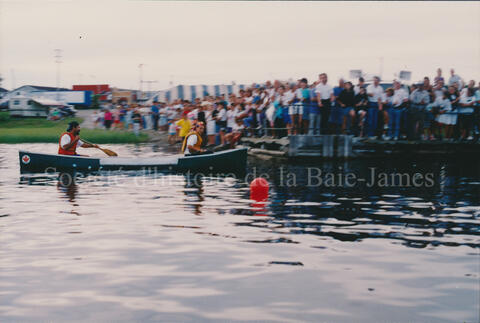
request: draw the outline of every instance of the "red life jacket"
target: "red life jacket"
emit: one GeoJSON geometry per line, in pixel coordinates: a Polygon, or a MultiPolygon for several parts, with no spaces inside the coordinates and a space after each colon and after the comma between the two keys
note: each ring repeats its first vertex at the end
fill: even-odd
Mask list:
{"type": "Polygon", "coordinates": [[[66,134],[70,136],[70,138],[72,143],[75,138],[75,137],[72,133],[68,132],[64,132],[60,137],[59,141],[59,145],[58,154],[65,155],[76,155],[76,148],[78,141],[72,146],[68,149],[63,149],[61,145],[61,138],[66,134]]]}

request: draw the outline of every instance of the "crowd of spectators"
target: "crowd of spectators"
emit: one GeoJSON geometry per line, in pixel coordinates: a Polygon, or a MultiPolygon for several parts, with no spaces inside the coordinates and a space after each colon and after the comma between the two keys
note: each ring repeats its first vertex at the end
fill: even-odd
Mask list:
{"type": "Polygon", "coordinates": [[[235,94],[198,98],[192,101],[178,99],[171,102],[155,102],[150,106],[135,105],[115,107],[93,116],[96,126],[101,122],[108,129],[132,129],[137,135],[141,128],[168,132],[171,145],[185,137],[196,122],[204,122],[206,131],[205,136],[206,145],[233,144],[242,136],[268,136],[279,138],[291,135],[347,134],[362,137],[395,140],[403,139],[412,140],[477,140],[480,128],[480,90],[472,79],[467,85],[452,69],[447,83],[439,68],[431,84],[430,77],[425,77],[422,81],[408,86],[396,80],[392,83],[382,83],[378,76],[368,83],[361,77],[356,84],[340,79],[337,86],[330,85],[327,74],[321,73],[316,81],[309,83],[307,79],[303,78],[294,83],[276,81],[263,84],[255,84],[235,94]]]}

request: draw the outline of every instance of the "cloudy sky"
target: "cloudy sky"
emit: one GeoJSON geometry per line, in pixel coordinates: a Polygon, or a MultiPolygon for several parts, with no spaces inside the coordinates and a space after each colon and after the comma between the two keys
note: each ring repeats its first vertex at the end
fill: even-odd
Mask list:
{"type": "Polygon", "coordinates": [[[113,86],[139,89],[139,64],[143,64],[143,79],[159,81],[151,85],[151,90],[167,88],[170,82],[177,84],[189,84],[248,83],[270,79],[296,79],[301,77],[316,78],[319,72],[328,72],[332,83],[342,76],[348,78],[349,69],[359,69],[372,74],[382,73],[383,79],[392,79],[399,70],[411,70],[415,81],[426,75],[433,76],[437,67],[443,68],[445,75],[452,66],[463,79],[480,79],[480,2],[474,2],[284,2],[192,2],[132,1],[0,1],[0,73],[4,80],[2,86],[8,88],[28,84],[56,86],[56,68],[53,49],[62,48],[61,86],[69,87],[73,84],[90,84],[107,83],[113,86]]]}

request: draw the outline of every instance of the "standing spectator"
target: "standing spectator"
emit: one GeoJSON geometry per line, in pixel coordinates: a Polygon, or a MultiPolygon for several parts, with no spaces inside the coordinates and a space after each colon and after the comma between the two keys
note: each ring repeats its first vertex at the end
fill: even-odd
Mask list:
{"type": "Polygon", "coordinates": [[[230,105],[229,105],[226,113],[227,125],[226,132],[227,134],[231,132],[235,123],[236,113],[237,110],[232,107],[234,106],[230,105]]]}
{"type": "Polygon", "coordinates": [[[130,125],[132,125],[133,120],[133,116],[134,106],[133,104],[128,108],[127,109],[125,117],[125,129],[128,130],[130,129],[130,125]]]}
{"type": "Polygon", "coordinates": [[[112,113],[113,117],[113,128],[114,130],[119,129],[120,125],[120,106],[118,106],[114,108],[112,113]]]}
{"type": "Polygon", "coordinates": [[[152,118],[153,128],[155,131],[158,131],[158,126],[160,115],[159,107],[158,106],[158,102],[155,101],[151,107],[151,114],[152,118]]]}
{"type": "Polygon", "coordinates": [[[283,108],[281,104],[281,100],[283,93],[283,88],[280,88],[275,98],[273,103],[275,108],[274,123],[274,127],[273,136],[277,138],[281,138],[283,137],[285,132],[283,128],[285,128],[285,125],[283,115],[283,108]]]}
{"type": "Polygon", "coordinates": [[[461,97],[466,95],[468,91],[468,89],[472,89],[475,94],[475,82],[474,80],[470,80],[467,86],[462,89],[461,90],[460,95],[461,97]]]}
{"type": "Polygon", "coordinates": [[[351,126],[355,121],[355,112],[354,108],[355,104],[355,93],[351,82],[346,82],[344,85],[344,90],[340,93],[338,97],[337,102],[340,106],[342,110],[342,133],[347,134],[351,134],[351,126]]]}
{"type": "Polygon", "coordinates": [[[292,127],[291,132],[296,135],[301,133],[302,124],[303,110],[303,106],[301,102],[298,98],[301,94],[297,95],[298,90],[296,86],[290,86],[290,90],[288,92],[293,94],[291,102],[289,106],[289,111],[290,117],[292,121],[292,127]]]}
{"type": "Polygon", "coordinates": [[[132,117],[133,121],[133,131],[136,137],[137,136],[139,135],[140,126],[142,121],[142,116],[138,108],[136,108],[133,113],[132,117]]]}
{"type": "Polygon", "coordinates": [[[101,116],[99,112],[97,111],[99,110],[95,110],[91,116],[94,126],[94,129],[96,129],[101,119],[101,116]]]}
{"type": "Polygon", "coordinates": [[[309,126],[310,120],[309,122],[310,106],[310,91],[308,88],[308,81],[306,78],[302,78],[299,82],[299,87],[296,91],[296,97],[298,101],[302,107],[302,122],[300,132],[302,134],[308,133],[309,126]]]}
{"type": "Polygon", "coordinates": [[[438,134],[440,139],[442,136],[442,131],[445,130],[445,137],[450,140],[453,130],[450,130],[456,122],[456,115],[451,113],[451,104],[448,98],[448,91],[444,90],[441,96],[437,96],[433,104],[433,108],[439,110],[437,115],[436,120],[438,124],[438,134]]]}
{"type": "Polygon", "coordinates": [[[317,96],[317,103],[320,109],[321,123],[320,130],[322,134],[328,134],[328,124],[330,116],[331,109],[331,105],[334,100],[334,96],[333,89],[330,85],[327,84],[328,80],[328,77],[326,73],[321,73],[319,76],[320,83],[315,87],[315,92],[317,96]]]}
{"type": "Polygon", "coordinates": [[[378,121],[378,112],[382,110],[382,106],[381,101],[383,93],[384,92],[382,87],[379,83],[381,79],[376,75],[372,84],[368,85],[367,90],[367,94],[369,98],[369,102],[366,120],[367,135],[372,138],[377,133],[378,121]]]}
{"type": "Polygon", "coordinates": [[[362,137],[364,136],[365,130],[364,124],[365,118],[368,108],[369,98],[366,92],[366,88],[364,87],[359,88],[359,93],[355,97],[356,122],[354,127],[354,131],[355,135],[362,137]]]}
{"type": "Polygon", "coordinates": [[[172,119],[168,121],[168,143],[171,145],[175,144],[177,140],[177,127],[176,123],[174,119],[172,119]]]}
{"type": "Polygon", "coordinates": [[[443,98],[443,92],[447,89],[443,86],[443,82],[444,81],[440,80],[434,85],[433,90],[433,101],[434,101],[438,98],[443,98]]]}
{"type": "Polygon", "coordinates": [[[430,97],[430,102],[432,102],[434,100],[433,87],[430,83],[430,80],[428,76],[424,77],[423,85],[423,89],[428,92],[428,93],[430,97]]]}
{"type": "Polygon", "coordinates": [[[408,94],[406,90],[402,87],[400,81],[394,81],[394,94],[392,102],[392,106],[390,110],[389,121],[389,136],[394,140],[398,140],[400,133],[400,129],[402,117],[405,109],[408,103],[408,94]]]}
{"type": "Polygon", "coordinates": [[[451,106],[451,110],[450,115],[451,113],[450,127],[447,127],[447,132],[446,137],[449,138],[458,137],[458,133],[459,133],[457,124],[458,118],[458,106],[460,98],[460,97],[457,90],[456,89],[453,85],[448,87],[448,95],[447,97],[449,101],[451,106]]]}
{"type": "Polygon", "coordinates": [[[357,85],[355,85],[354,89],[355,95],[358,95],[360,91],[361,88],[365,88],[366,87],[365,85],[365,81],[363,77],[361,77],[360,76],[359,81],[357,85]]]}
{"type": "MultiPolygon", "coordinates": [[[[387,128],[386,134],[387,134],[386,140],[391,138],[391,136],[388,136],[390,131],[389,129],[390,121],[391,110],[393,109],[394,91],[394,88],[387,88],[385,91],[384,95],[382,97],[382,110],[380,114],[379,120],[382,127],[379,126],[380,129],[384,129],[387,128]]],[[[382,137],[383,139],[383,135],[382,133],[382,137]]]]}
{"type": "Polygon", "coordinates": [[[320,135],[321,127],[321,113],[320,108],[318,105],[318,99],[313,100],[313,99],[316,94],[315,95],[315,90],[313,91],[310,90],[308,95],[310,99],[309,106],[309,127],[308,134],[311,135],[320,135]]]}
{"type": "Polygon", "coordinates": [[[478,140],[478,138],[480,134],[480,81],[477,90],[476,89],[475,94],[476,104],[474,114],[474,122],[475,140],[478,140]]]}
{"type": "MultiPolygon", "coordinates": [[[[226,132],[227,122],[227,106],[228,105],[219,103],[215,105],[217,110],[218,110],[218,114],[216,118],[216,133],[220,134],[220,131],[226,132]]],[[[216,138],[216,143],[217,145],[220,143],[220,139],[218,135],[216,138]]]]}
{"type": "Polygon", "coordinates": [[[445,81],[442,75],[442,71],[441,68],[438,68],[437,71],[437,75],[434,79],[434,86],[438,85],[440,81],[441,82],[444,83],[445,81]]]}
{"type": "Polygon", "coordinates": [[[334,101],[332,101],[331,109],[330,122],[330,128],[332,133],[335,134],[339,134],[342,122],[342,108],[337,102],[338,97],[343,90],[344,88],[344,81],[341,77],[339,80],[339,85],[333,88],[333,91],[334,101]]]}
{"type": "MultiPolygon", "coordinates": [[[[287,135],[291,133],[292,121],[289,114],[289,105],[293,98],[288,95],[286,89],[284,85],[280,85],[278,88],[278,94],[279,102],[282,108],[282,115],[284,126],[285,127],[287,128],[286,131],[282,131],[282,137],[287,135]]],[[[255,112],[255,116],[254,118],[252,114],[251,117],[252,118],[256,121],[256,110],[255,112]]]]}
{"type": "Polygon", "coordinates": [[[113,120],[113,116],[109,109],[106,109],[104,113],[104,124],[107,130],[110,130],[113,120]]]}
{"type": "Polygon", "coordinates": [[[162,131],[168,131],[168,122],[167,109],[166,105],[162,103],[159,107],[159,129],[162,131]]]}
{"type": "Polygon", "coordinates": [[[450,72],[451,73],[451,77],[449,78],[448,85],[451,86],[455,84],[457,84],[457,89],[462,89],[463,87],[463,82],[460,76],[456,75],[454,69],[452,68],[450,72]]]}
{"type": "Polygon", "coordinates": [[[411,115],[409,119],[410,121],[408,125],[407,134],[409,140],[413,140],[420,139],[420,134],[423,133],[424,124],[425,116],[425,110],[426,106],[429,102],[429,96],[428,92],[423,89],[423,83],[418,83],[416,89],[411,93],[410,98],[411,103],[410,110],[411,115]]]}
{"type": "Polygon", "coordinates": [[[281,98],[281,102],[283,109],[284,116],[284,120],[286,124],[288,129],[287,129],[289,134],[293,134],[294,125],[294,121],[295,121],[291,112],[292,112],[291,107],[293,103],[294,97],[295,96],[290,86],[281,85],[282,90],[283,88],[283,93],[281,98]]]}
{"type": "Polygon", "coordinates": [[[461,140],[473,139],[470,136],[471,130],[473,126],[473,117],[475,101],[475,96],[474,89],[469,87],[467,90],[465,95],[461,96],[459,103],[460,106],[458,110],[459,115],[458,116],[458,122],[461,134],[461,140]]]}
{"type": "Polygon", "coordinates": [[[206,126],[207,132],[206,132],[208,139],[208,145],[212,145],[211,146],[215,145],[216,129],[216,122],[217,112],[211,104],[208,104],[205,113],[204,111],[206,122],[206,126]]]}
{"type": "Polygon", "coordinates": [[[179,136],[182,142],[187,134],[188,134],[190,130],[192,125],[191,121],[190,121],[187,116],[189,112],[185,111],[182,114],[182,118],[176,122],[176,125],[181,128],[180,129],[179,132],[179,136]]]}

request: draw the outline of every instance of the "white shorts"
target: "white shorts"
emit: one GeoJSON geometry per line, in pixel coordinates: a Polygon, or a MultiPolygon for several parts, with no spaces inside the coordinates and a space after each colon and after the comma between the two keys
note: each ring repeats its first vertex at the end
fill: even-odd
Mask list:
{"type": "Polygon", "coordinates": [[[298,115],[303,115],[303,105],[300,103],[297,103],[290,105],[288,109],[288,114],[291,115],[300,114],[298,115]]]}
{"type": "Polygon", "coordinates": [[[207,124],[207,130],[206,128],[207,135],[215,135],[216,133],[216,125],[215,121],[208,121],[207,124]]]}

